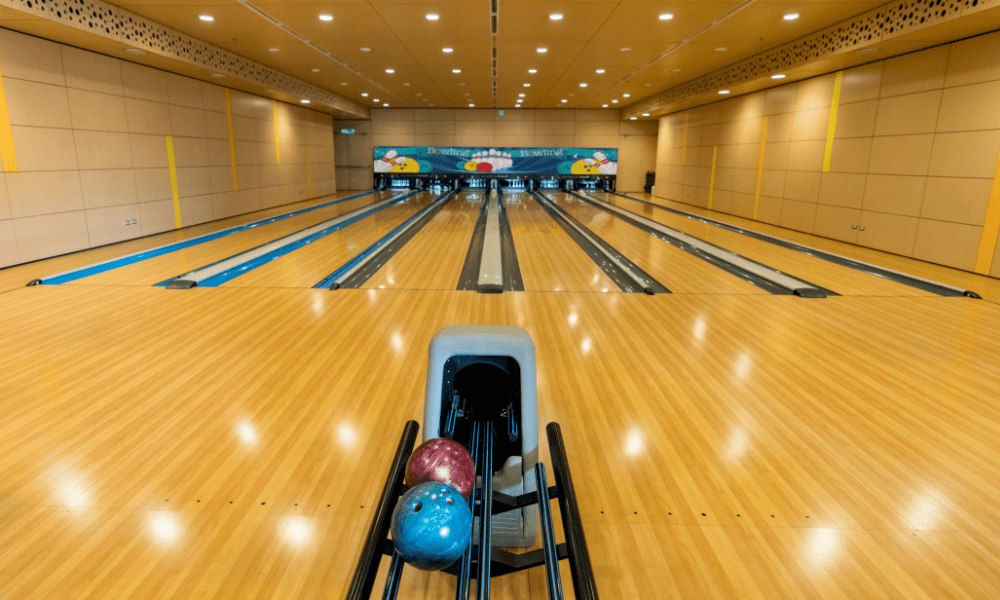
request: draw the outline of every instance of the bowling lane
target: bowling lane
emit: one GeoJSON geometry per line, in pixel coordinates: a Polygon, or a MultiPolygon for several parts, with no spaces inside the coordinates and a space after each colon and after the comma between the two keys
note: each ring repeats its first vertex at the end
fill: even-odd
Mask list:
{"type": "Polygon", "coordinates": [[[773,244],[685,217],[636,201],[611,194],[597,193],[594,197],[605,201],[734,252],[843,295],[870,296],[934,296],[935,294],[906,285],[865,273],[773,244]]]}
{"type": "Polygon", "coordinates": [[[619,288],[542,207],[536,200],[526,193],[505,193],[504,198],[525,291],[565,291],[620,292],[619,288]]]}
{"type": "Polygon", "coordinates": [[[402,204],[395,204],[321,239],[226,283],[221,287],[311,287],[342,265],[387,234],[415,213],[432,202],[439,195],[426,192],[407,198],[402,204]]]}
{"type": "Polygon", "coordinates": [[[674,293],[768,294],[768,292],[698,258],[632,225],[569,194],[560,193],[550,195],[561,207],[610,244],[674,293]]]}
{"type": "Polygon", "coordinates": [[[380,192],[351,200],[322,209],[227,236],[221,238],[81,279],[68,285],[152,285],[226,258],[356,209],[392,197],[392,193],[380,192]]]}
{"type": "MultiPolygon", "coordinates": [[[[485,197],[482,192],[463,192],[454,197],[381,268],[361,287],[366,288],[393,289],[429,289],[454,290],[457,286],[477,217],[485,197]]],[[[440,195],[433,194],[432,199],[440,195]]]]}

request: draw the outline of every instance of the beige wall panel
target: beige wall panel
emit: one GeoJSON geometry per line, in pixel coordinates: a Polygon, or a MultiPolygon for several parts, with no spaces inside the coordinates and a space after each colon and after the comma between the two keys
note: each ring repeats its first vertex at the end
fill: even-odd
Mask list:
{"type": "Polygon", "coordinates": [[[238,166],[237,171],[237,175],[241,191],[260,187],[260,171],[258,165],[249,165],[245,166],[238,166]]]}
{"type": "Polygon", "coordinates": [[[758,216],[761,221],[776,225],[780,224],[781,218],[783,199],[775,197],[770,197],[762,196],[760,199],[759,212],[758,216]]]}
{"type": "Polygon", "coordinates": [[[515,109],[505,111],[504,117],[497,116],[498,126],[502,122],[531,121],[535,121],[535,109],[515,109]]]}
{"type": "Polygon", "coordinates": [[[261,185],[263,187],[274,187],[280,185],[279,176],[279,165],[260,165],[259,170],[261,185]]]}
{"type": "Polygon", "coordinates": [[[171,104],[200,109],[204,109],[204,102],[202,88],[209,85],[198,80],[167,72],[166,77],[168,98],[168,102],[171,104]]]}
{"type": "Polygon", "coordinates": [[[880,213],[868,211],[862,211],[858,236],[858,244],[869,247],[906,256],[911,256],[916,236],[916,232],[919,219],[913,217],[880,213]],[[865,227],[864,231],[860,231],[860,227],[865,227]]]}
{"type": "MultiPolygon", "coordinates": [[[[767,142],[786,142],[791,140],[793,127],[796,117],[795,113],[787,113],[768,117],[767,142]]],[[[757,142],[759,143],[761,131],[757,131],[757,142]]]]}
{"type": "Polygon", "coordinates": [[[1000,130],[974,132],[940,133],[935,136],[928,174],[935,176],[993,178],[997,172],[998,157],[1000,153],[1000,130]]]}
{"type": "MultiPolygon", "coordinates": [[[[764,170],[761,175],[761,194],[764,195],[780,198],[783,196],[788,172],[785,170],[764,170]]],[[[754,185],[756,185],[756,176],[754,180],[754,185]]]]}
{"type": "Polygon", "coordinates": [[[821,173],[788,171],[786,178],[784,194],[784,198],[804,202],[815,203],[818,201],[821,178],[821,173]]]}
{"type": "Polygon", "coordinates": [[[821,179],[820,192],[818,200],[820,204],[844,208],[859,209],[863,206],[866,184],[868,175],[864,174],[834,173],[823,173],[821,179]]]}
{"type": "Polygon", "coordinates": [[[879,104],[878,100],[869,100],[839,106],[836,125],[835,138],[843,138],[866,137],[873,135],[879,104]]]}
{"type": "Polygon", "coordinates": [[[936,131],[941,132],[972,131],[974,130],[1000,129],[1000,110],[997,110],[997,105],[1000,100],[1000,80],[944,90],[937,122],[936,131]]]}
{"type": "Polygon", "coordinates": [[[120,65],[122,61],[90,52],[67,46],[61,46],[63,64],[67,87],[92,91],[106,94],[123,95],[122,73],[120,65]]]}
{"type": "MultiPolygon", "coordinates": [[[[536,122],[548,122],[559,121],[563,122],[572,121],[576,121],[573,111],[560,109],[537,109],[535,112],[535,118],[536,122]]],[[[456,117],[457,117],[466,111],[462,110],[456,112],[456,117]]]]}
{"type": "MultiPolygon", "coordinates": [[[[712,146],[720,144],[720,124],[717,124],[702,126],[700,140],[703,146],[712,146]]],[[[759,141],[759,129],[756,133],[757,138],[759,141]]]]}
{"type": "Polygon", "coordinates": [[[140,203],[157,201],[172,198],[172,193],[168,168],[154,168],[150,169],[134,169],[137,200],[140,203]]]}
{"type": "Polygon", "coordinates": [[[923,198],[923,194],[927,178],[923,176],[902,176],[870,174],[866,182],[863,210],[900,215],[915,216],[919,215],[923,198]]]}
{"type": "Polygon", "coordinates": [[[175,229],[175,219],[172,199],[138,204],[139,218],[138,216],[140,230],[143,236],[170,230],[175,229]]]}
{"type": "Polygon", "coordinates": [[[170,135],[169,105],[163,103],[127,98],[125,103],[129,129],[131,133],[170,135]]]}
{"type": "Polygon", "coordinates": [[[921,219],[919,223],[913,253],[914,258],[966,270],[972,270],[975,266],[983,226],[978,226],[921,219]]]}
{"type": "Polygon", "coordinates": [[[40,83],[15,79],[8,75],[5,63],[0,65],[3,69],[3,82],[11,125],[16,125],[59,128],[68,128],[72,127],[66,88],[40,83]]]}
{"type": "Polygon", "coordinates": [[[579,136],[617,136],[619,132],[618,121],[578,121],[575,126],[575,134],[579,136]]]}
{"type": "Polygon", "coordinates": [[[82,170],[79,173],[84,205],[87,209],[99,208],[127,204],[134,204],[138,202],[136,186],[135,173],[134,169],[104,169],[92,171],[82,170]]]}
{"type": "Polygon", "coordinates": [[[8,79],[15,79],[64,86],[65,81],[61,50],[61,45],[34,37],[0,29],[0,57],[4,57],[1,66],[5,87],[8,79]]]}
{"type": "Polygon", "coordinates": [[[989,34],[956,42],[951,47],[945,82],[945,87],[951,87],[1000,80],[1000,63],[995,58],[1000,55],[1000,32],[994,32],[989,34]]]}
{"type": "Polygon", "coordinates": [[[573,111],[575,117],[578,122],[607,122],[615,124],[616,128],[620,118],[620,112],[617,110],[603,109],[578,109],[573,111]]]}
{"type": "Polygon", "coordinates": [[[783,227],[805,232],[810,233],[814,231],[817,208],[816,204],[808,202],[802,202],[786,199],[782,204],[781,218],[779,224],[783,227]]]}
{"type": "Polygon", "coordinates": [[[262,201],[260,189],[255,187],[250,189],[241,189],[238,193],[239,212],[244,213],[262,210],[262,201]]]}
{"type": "MultiPolygon", "coordinates": [[[[174,105],[170,105],[169,110],[172,135],[177,136],[186,136],[203,138],[207,137],[207,131],[205,121],[205,110],[174,105]]],[[[253,135],[252,129],[249,135],[253,135]]]]}
{"type": "Polygon", "coordinates": [[[416,136],[429,135],[455,135],[455,121],[428,120],[429,121],[417,121],[413,123],[412,131],[416,136]]]}
{"type": "Polygon", "coordinates": [[[564,121],[535,121],[534,132],[536,136],[547,136],[558,135],[571,137],[575,135],[575,123],[564,121]]]}
{"type": "Polygon", "coordinates": [[[412,134],[373,134],[368,137],[373,146],[410,146],[415,144],[415,136],[412,134]]]}
{"type": "Polygon", "coordinates": [[[764,114],[769,115],[777,115],[795,111],[795,104],[799,86],[795,85],[786,85],[765,91],[765,105],[764,114]]]}
{"type": "Polygon", "coordinates": [[[821,171],[823,164],[826,144],[824,140],[814,140],[810,141],[793,141],[789,143],[789,155],[787,168],[791,171],[821,171]]]}
{"type": "Polygon", "coordinates": [[[455,135],[455,146],[494,146],[494,137],[491,135],[476,134],[474,135],[455,135]]]}
{"type": "MultiPolygon", "coordinates": [[[[734,187],[735,173],[735,169],[729,168],[721,168],[717,166],[716,170],[715,181],[716,189],[727,190],[731,191],[734,187]]],[[[784,178],[784,172],[782,171],[782,186],[781,188],[783,192],[784,178]]],[[[659,179],[659,172],[657,176],[659,179]]]]}
{"type": "Polygon", "coordinates": [[[184,137],[173,136],[173,144],[175,156],[175,163],[178,168],[183,167],[202,167],[208,165],[208,155],[207,142],[206,138],[184,137]]]}
{"type": "Polygon", "coordinates": [[[206,139],[207,151],[207,160],[206,165],[211,166],[231,166],[232,162],[229,143],[226,140],[206,139]]]}
{"type": "MultiPolygon", "coordinates": [[[[213,139],[225,140],[229,139],[227,118],[225,114],[216,112],[206,111],[204,114],[206,130],[206,137],[213,139]]],[[[256,122],[253,123],[256,127],[256,122]]]]}
{"type": "MultiPolygon", "coordinates": [[[[374,158],[373,153],[373,147],[370,143],[357,142],[353,138],[349,144],[349,164],[353,167],[365,167],[372,168],[374,158]]],[[[371,138],[365,138],[366,142],[371,138]]]]}
{"type": "Polygon", "coordinates": [[[829,120],[830,108],[828,107],[817,108],[795,112],[793,117],[790,138],[791,141],[807,140],[825,140],[827,135],[829,120]]]}
{"type": "Polygon", "coordinates": [[[338,168],[337,173],[336,171],[337,185],[338,189],[345,190],[351,189],[350,182],[350,173],[347,168],[338,168]]]}
{"type": "Polygon", "coordinates": [[[124,221],[138,220],[140,216],[139,209],[137,204],[126,205],[98,208],[86,211],[86,216],[90,246],[97,246],[105,245],[141,236],[142,231],[138,224],[125,226],[124,221]]]}
{"type": "Polygon", "coordinates": [[[90,130],[124,132],[129,130],[126,115],[125,99],[121,96],[74,89],[67,90],[73,129],[82,130],[90,130]]]}
{"type": "Polygon", "coordinates": [[[89,241],[85,213],[81,210],[47,215],[17,219],[13,221],[18,248],[19,261],[26,262],[83,249],[89,246],[89,241]]]}
{"type": "Polygon", "coordinates": [[[455,117],[455,111],[452,109],[413,109],[413,118],[417,121],[454,121],[455,117]]]}
{"type": "Polygon", "coordinates": [[[795,106],[796,112],[803,112],[831,106],[835,80],[835,76],[831,74],[802,81],[796,84],[799,87],[796,99],[795,106]]]}
{"type": "Polygon", "coordinates": [[[279,186],[275,185],[273,186],[265,186],[260,188],[261,198],[261,204],[262,208],[269,208],[281,205],[280,192],[279,186]]]}
{"type": "Polygon", "coordinates": [[[830,172],[857,173],[867,173],[870,162],[873,138],[856,138],[852,139],[834,140],[832,151],[830,172]]]}
{"type": "Polygon", "coordinates": [[[842,78],[840,102],[844,104],[876,99],[880,97],[881,83],[884,66],[884,62],[880,61],[871,64],[849,69],[843,72],[842,78]]]}
{"type": "Polygon", "coordinates": [[[946,73],[950,46],[947,45],[889,59],[885,63],[880,94],[882,98],[899,95],[939,89],[943,87],[946,73]]]}
{"type": "Polygon", "coordinates": [[[335,135],[335,162],[337,167],[348,166],[349,162],[348,158],[349,144],[349,136],[345,135],[335,135]]]}
{"type": "Polygon", "coordinates": [[[210,168],[211,193],[220,193],[234,190],[233,186],[232,173],[231,167],[225,166],[214,166],[210,168]]]}
{"type": "Polygon", "coordinates": [[[754,198],[752,194],[733,192],[729,199],[731,213],[746,218],[752,218],[754,198]]]}
{"type": "Polygon", "coordinates": [[[226,110],[225,88],[218,86],[209,84],[205,84],[202,88],[203,106],[206,111],[225,114],[226,110]]]}
{"type": "Polygon", "coordinates": [[[875,137],[872,142],[871,157],[869,163],[869,172],[875,174],[918,175],[926,175],[931,158],[931,150],[934,143],[934,134],[919,135],[875,137]]]}
{"type": "Polygon", "coordinates": [[[616,135],[580,135],[578,134],[574,136],[572,146],[580,148],[618,148],[624,139],[616,135]]]}
{"type": "Polygon", "coordinates": [[[879,102],[874,135],[879,136],[931,133],[935,131],[942,91],[937,89],[932,91],[884,98],[879,102]]]}
{"type": "Polygon", "coordinates": [[[1000,277],[1000,238],[998,238],[997,243],[995,250],[993,264],[990,274],[993,277],[1000,277]]]}
{"type": "Polygon", "coordinates": [[[74,171],[21,172],[5,174],[11,209],[14,219],[80,210],[84,208],[79,173],[74,171]]]}
{"type": "MultiPolygon", "coordinates": [[[[262,144],[253,142],[237,141],[234,145],[236,161],[238,166],[246,165],[259,164],[262,155],[266,156],[270,163],[275,163],[275,152],[273,143],[267,144],[262,144]]],[[[226,150],[228,156],[228,142],[226,142],[226,150]]]]}
{"type": "MultiPolygon", "coordinates": [[[[233,137],[235,141],[250,141],[254,142],[261,141],[259,138],[260,131],[258,126],[259,120],[248,117],[234,115],[232,120],[233,128],[233,137]]],[[[193,111],[196,109],[188,109],[180,107],[175,107],[171,106],[171,113],[175,110],[193,111]]],[[[228,122],[226,125],[226,140],[228,140],[228,122]]],[[[270,140],[264,140],[273,142],[273,135],[270,140]]]]}
{"type": "Polygon", "coordinates": [[[177,167],[178,192],[181,198],[186,198],[204,195],[211,193],[210,167],[177,167]]]}
{"type": "Polygon", "coordinates": [[[657,129],[655,121],[638,120],[634,121],[628,120],[619,122],[619,133],[622,135],[657,135],[657,129]]]}
{"type": "Polygon", "coordinates": [[[756,169],[748,169],[736,168],[734,172],[732,191],[739,193],[744,193],[753,194],[756,186],[757,173],[756,169]]]}
{"type": "Polygon", "coordinates": [[[496,135],[511,135],[530,136],[534,135],[535,129],[535,124],[534,120],[516,121],[497,120],[495,130],[496,135]]]}
{"type": "Polygon", "coordinates": [[[378,108],[371,111],[372,118],[371,119],[373,127],[381,122],[400,121],[407,121],[412,122],[415,116],[414,109],[386,108],[378,108]]]}
{"type": "MultiPolygon", "coordinates": [[[[719,110],[719,122],[736,121],[751,119],[758,119],[765,114],[765,104],[764,97],[759,94],[753,94],[751,95],[741,96],[721,104],[719,110]]],[[[700,121],[701,125],[708,124],[704,121],[700,121]]]]}
{"type": "Polygon", "coordinates": [[[856,227],[860,219],[861,210],[821,204],[817,206],[815,224],[813,232],[814,234],[855,244],[858,231],[856,227]]]}
{"type": "Polygon", "coordinates": [[[126,97],[165,103],[168,99],[166,80],[166,72],[122,60],[120,64],[123,82],[123,92],[126,97]]]}
{"type": "Polygon", "coordinates": [[[2,173],[0,173],[0,220],[13,219],[13,214],[11,208],[10,209],[9,197],[7,189],[6,180],[2,173]]]}
{"type": "Polygon", "coordinates": [[[530,134],[521,135],[517,134],[498,134],[494,136],[496,146],[501,147],[531,147],[535,146],[534,136],[530,134]]]}
{"type": "Polygon", "coordinates": [[[70,170],[78,168],[73,131],[68,129],[53,129],[33,127],[15,127],[11,128],[14,144],[16,150],[19,170],[23,172],[32,171],[45,171],[70,170]]]}
{"type": "Polygon", "coordinates": [[[0,268],[16,264],[20,262],[14,225],[13,221],[7,220],[6,221],[0,220],[0,268]]]}
{"type": "Polygon", "coordinates": [[[455,146],[455,136],[452,134],[417,134],[415,137],[415,142],[420,145],[446,147],[455,146]]]}
{"type": "Polygon", "coordinates": [[[184,226],[190,226],[214,220],[214,215],[211,195],[206,195],[191,197],[182,197],[180,200],[180,209],[182,220],[184,226]]]}
{"type": "MultiPolygon", "coordinates": [[[[788,169],[791,142],[769,142],[765,145],[764,158],[764,169],[783,170],[788,169]]],[[[757,148],[757,158],[759,161],[759,155],[760,149],[758,143],[757,148]]]]}
{"type": "Polygon", "coordinates": [[[413,135],[415,131],[414,122],[411,118],[411,120],[381,120],[372,122],[372,134],[408,135],[413,135]]]}
{"type": "Polygon", "coordinates": [[[227,192],[212,194],[213,214],[215,219],[225,218],[234,216],[240,213],[240,205],[238,193],[232,190],[227,192]]]}
{"type": "Polygon", "coordinates": [[[355,190],[368,190],[373,188],[373,178],[371,173],[367,171],[356,169],[352,169],[350,176],[350,189],[355,190]]]}
{"type": "Polygon", "coordinates": [[[938,177],[928,177],[924,193],[923,201],[920,215],[922,218],[980,226],[984,223],[993,183],[990,179],[938,177]]]}
{"type": "Polygon", "coordinates": [[[710,167],[699,167],[697,170],[697,174],[696,183],[698,187],[707,189],[710,187],[711,179],[711,172],[712,172],[710,167]]]}

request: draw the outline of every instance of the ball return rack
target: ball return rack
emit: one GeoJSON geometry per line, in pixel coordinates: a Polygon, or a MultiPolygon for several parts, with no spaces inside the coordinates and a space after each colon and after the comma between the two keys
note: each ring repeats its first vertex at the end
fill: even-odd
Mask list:
{"type": "MultiPolygon", "coordinates": [[[[551,488],[547,482],[545,465],[537,462],[533,470],[537,490],[514,496],[493,490],[493,460],[496,437],[495,420],[471,420],[466,445],[475,462],[479,483],[470,494],[469,503],[478,526],[470,545],[461,559],[442,571],[457,576],[456,600],[470,600],[471,579],[477,579],[475,600],[489,599],[491,578],[544,565],[549,599],[563,599],[559,562],[565,559],[569,564],[575,596],[579,600],[597,600],[598,596],[560,426],[553,421],[546,428],[555,483],[551,488]],[[521,553],[514,553],[491,545],[492,516],[537,504],[543,548],[521,553]],[[558,500],[566,543],[556,544],[550,502],[554,498],[558,500]]],[[[406,464],[415,446],[419,425],[411,419],[405,426],[377,507],[347,596],[348,600],[370,600],[382,555],[389,555],[391,559],[382,598],[391,600],[397,597],[404,564],[389,538],[392,516],[401,495],[408,489],[404,482],[406,464]]],[[[442,433],[444,437],[452,437],[459,408],[454,405],[449,411],[442,433]]],[[[508,439],[517,436],[516,420],[508,416],[506,424],[508,439]]]]}

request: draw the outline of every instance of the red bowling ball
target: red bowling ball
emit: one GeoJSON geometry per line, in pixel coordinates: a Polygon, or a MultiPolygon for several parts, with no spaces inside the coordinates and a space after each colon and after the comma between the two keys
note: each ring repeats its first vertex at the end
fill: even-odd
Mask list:
{"type": "Polygon", "coordinates": [[[422,483],[431,481],[449,484],[460,492],[467,499],[471,493],[476,481],[475,465],[469,453],[461,443],[445,438],[434,438],[423,443],[414,450],[407,463],[405,483],[411,488],[422,483]]]}

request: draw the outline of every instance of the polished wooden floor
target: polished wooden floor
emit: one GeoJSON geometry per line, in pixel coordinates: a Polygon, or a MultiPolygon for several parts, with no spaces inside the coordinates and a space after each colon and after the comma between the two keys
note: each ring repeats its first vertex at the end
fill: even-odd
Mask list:
{"type": "MultiPolygon", "coordinates": [[[[439,328],[451,324],[510,324],[527,328],[537,345],[540,424],[558,420],[563,426],[601,598],[920,599],[1000,597],[1000,310],[990,280],[877,253],[857,252],[924,276],[970,282],[987,300],[945,298],[890,289],[884,280],[777,253],[705,229],[688,232],[767,263],[845,294],[821,300],[771,296],[753,288],[701,289],[700,279],[722,277],[651,236],[566,198],[560,204],[677,293],[652,296],[620,293],[533,200],[508,209],[527,292],[487,295],[449,290],[436,264],[461,265],[476,212],[456,200],[395,257],[404,289],[312,290],[312,276],[329,272],[319,251],[297,251],[265,267],[298,275],[222,287],[174,291],[150,286],[163,274],[131,270],[120,280],[22,288],[31,279],[256,218],[259,214],[0,271],[0,457],[0,599],[127,598],[343,598],[402,425],[422,413],[428,343],[439,328]]],[[[351,254],[340,247],[382,235],[421,205],[410,203],[338,238],[335,261],[351,254]]],[[[543,574],[537,570],[494,580],[494,598],[546,598],[543,574]]],[[[401,598],[453,597],[451,578],[407,569],[401,598]]],[[[772,229],[813,246],[829,242],[772,229]]],[[[647,216],[681,229],[666,213],[647,216]]]]}

